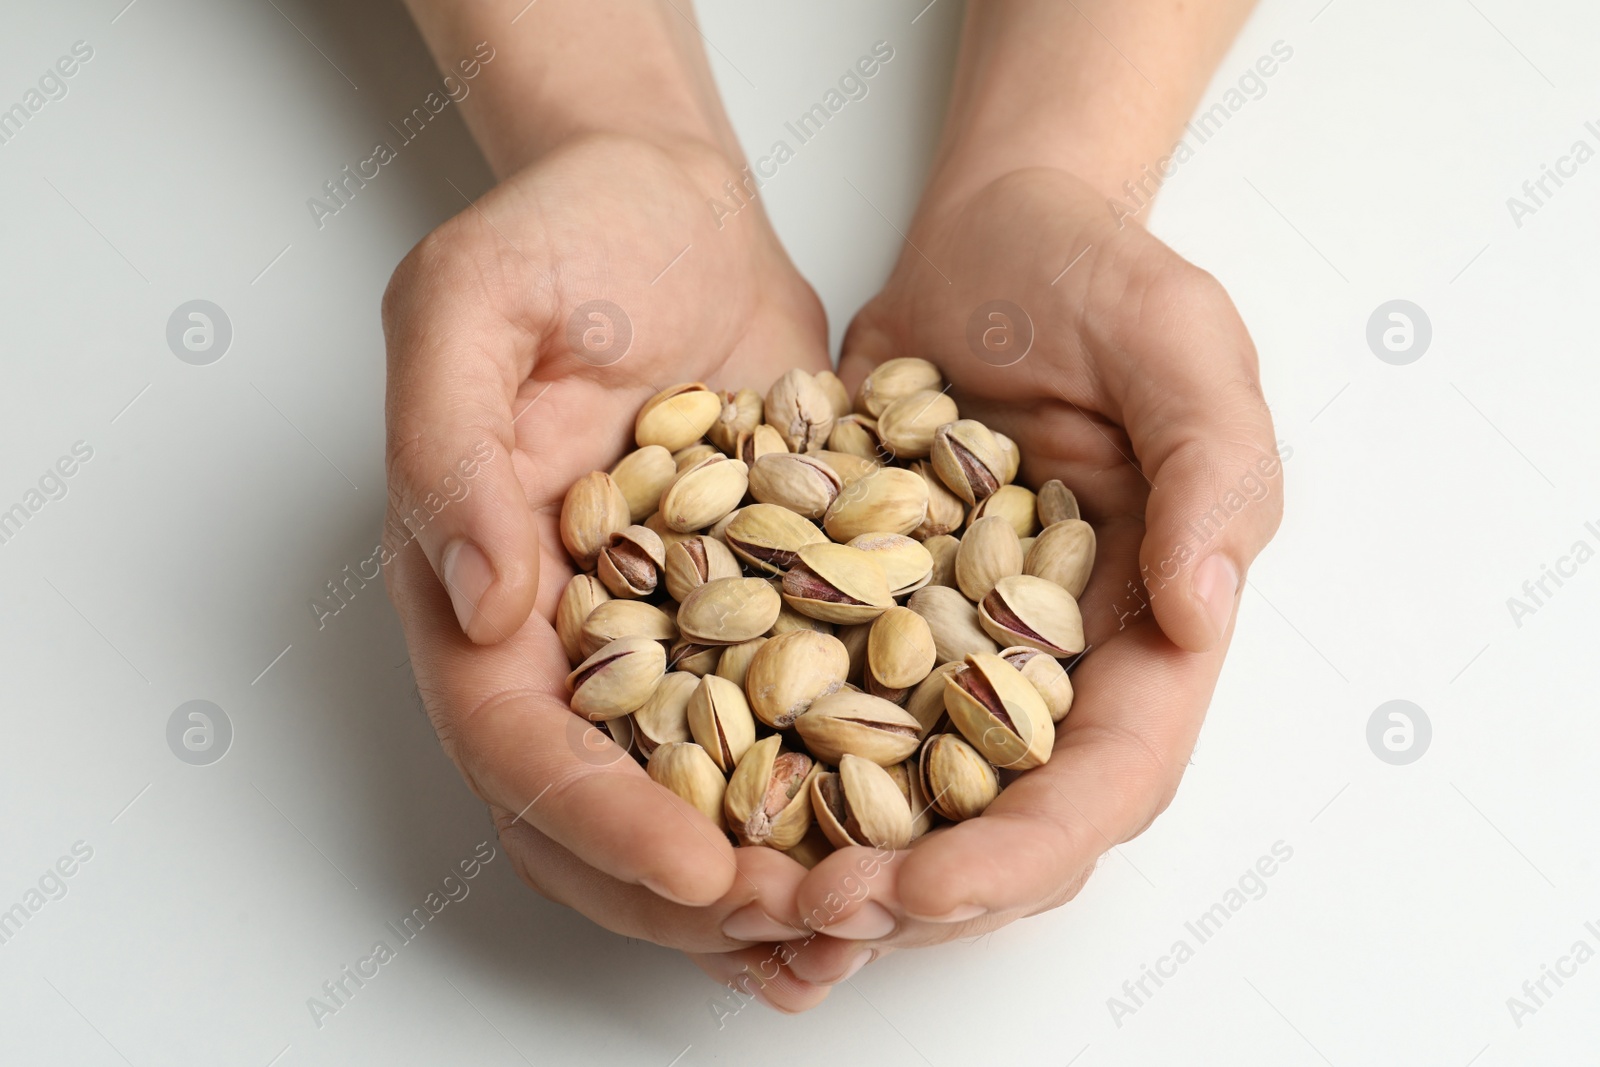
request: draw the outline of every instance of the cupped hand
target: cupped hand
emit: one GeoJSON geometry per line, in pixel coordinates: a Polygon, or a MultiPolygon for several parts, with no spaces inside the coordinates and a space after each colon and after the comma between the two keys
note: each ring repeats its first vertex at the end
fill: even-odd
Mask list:
{"type": "Polygon", "coordinates": [[[859,314],[848,331],[840,373],[851,391],[873,366],[893,356],[920,356],[939,364],[963,413],[1012,436],[1024,456],[1021,480],[1034,486],[1057,477],[1074,491],[1099,540],[1095,570],[1081,601],[1088,651],[1072,673],[1076,702],[1058,730],[1052,759],[1007,787],[982,817],[930,833],[863,878],[866,849],[843,849],[816,866],[798,890],[802,914],[830,898],[849,900],[831,940],[795,960],[795,974],[823,982],[871,953],[971,936],[1070,901],[1106,851],[1142,832],[1170,801],[1186,766],[1222,664],[1246,570],[1277,528],[1281,511],[1281,466],[1248,332],[1221,286],[1136,225],[1118,226],[1102,197],[1067,173],[1030,168],[1006,174],[968,195],[943,200],[936,189],[925,199],[890,282],[859,314]]]}
{"type": "MultiPolygon", "coordinates": [[[[765,849],[737,850],[691,806],[652,783],[641,768],[569,711],[564,679],[570,669],[550,620],[571,570],[556,529],[564,492],[581,474],[610,467],[632,443],[633,413],[656,390],[683,381],[763,389],[790,367],[826,368],[826,324],[820,304],[785,256],[757,205],[718,220],[708,203],[739,168],[700,145],[657,146],[619,137],[590,136],[557,148],[499,185],[423,240],[397,268],[382,307],[388,348],[386,580],[404,627],[417,682],[442,745],[475,793],[490,806],[513,865],[534,888],[615,931],[700,953],[730,952],[801,929],[794,895],[805,869],[785,855],[765,849]]],[[[809,1006],[826,993],[783,976],[768,993],[788,1009],[809,1006]]]]}

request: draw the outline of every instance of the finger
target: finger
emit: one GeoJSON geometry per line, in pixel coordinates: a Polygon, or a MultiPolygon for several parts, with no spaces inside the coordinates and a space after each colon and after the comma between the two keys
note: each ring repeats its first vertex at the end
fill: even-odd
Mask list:
{"type": "Polygon", "coordinates": [[[728,953],[710,955],[690,953],[690,958],[710,977],[725,988],[725,994],[711,1005],[712,1014],[717,1017],[720,1029],[750,1003],[759,1002],[784,1014],[797,1014],[816,1006],[828,997],[829,990],[797,978],[783,962],[789,953],[786,946],[779,944],[751,947],[728,953]]]}
{"type": "MultiPolygon", "coordinates": [[[[497,642],[518,629],[533,607],[538,577],[538,537],[522,485],[513,468],[513,397],[530,370],[533,351],[525,332],[515,325],[494,263],[475,263],[481,243],[463,239],[480,222],[460,217],[420,243],[398,267],[384,297],[383,314],[389,365],[386,411],[391,540],[419,542],[439,582],[448,590],[452,611],[462,631],[479,643],[497,642]]],[[[526,316],[526,295],[519,295],[518,314],[526,316]]]]}
{"type": "Polygon", "coordinates": [[[1196,271],[1146,297],[1148,312],[1124,340],[1138,365],[1161,372],[1130,375],[1119,399],[1132,443],[1151,484],[1146,514],[1147,534],[1141,550],[1141,570],[1155,615],[1167,637],[1184,649],[1201,652],[1216,646],[1229,626],[1247,568],[1276,531],[1282,515],[1282,469],[1270,415],[1260,390],[1255,352],[1245,328],[1219,284],[1196,271]]]}
{"type": "Polygon", "coordinates": [[[894,951],[892,946],[882,943],[867,944],[857,941],[836,939],[820,935],[802,942],[790,942],[795,954],[788,964],[789,971],[798,979],[820,986],[832,986],[848,980],[864,968],[894,951]]]}
{"type": "Polygon", "coordinates": [[[707,905],[726,895],[738,871],[726,835],[686,802],[652,781],[634,760],[606,739],[598,752],[590,746],[592,726],[569,710],[565,682],[568,666],[551,624],[537,614],[499,645],[474,645],[456,628],[447,600],[420,549],[413,545],[392,562],[391,580],[420,689],[441,743],[475,793],[488,803],[516,813],[585,862],[624,882],[643,885],[666,898],[690,905],[707,905]]]}
{"type": "Polygon", "coordinates": [[[739,916],[762,915],[771,939],[799,935],[794,893],[806,870],[789,857],[770,849],[740,849],[735,855],[738,871],[728,892],[706,907],[689,907],[669,901],[642,887],[620,881],[584,863],[576,855],[503,808],[491,809],[512,864],[526,883],[552,901],[570,907],[612,932],[689,952],[724,952],[746,947],[756,938],[730,935],[724,928],[739,916]],[[769,916],[783,916],[787,921],[781,924],[769,916]]]}

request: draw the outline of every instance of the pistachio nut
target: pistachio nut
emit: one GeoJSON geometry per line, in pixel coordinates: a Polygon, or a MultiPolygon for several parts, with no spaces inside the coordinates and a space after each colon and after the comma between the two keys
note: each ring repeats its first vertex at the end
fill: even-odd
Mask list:
{"type": "Polygon", "coordinates": [[[804,545],[799,552],[799,561],[789,568],[782,580],[783,600],[788,606],[801,613],[830,623],[851,624],[870,621],[895,604],[882,568],[872,554],[850,546],[830,543],[804,545]]]}
{"type": "Polygon", "coordinates": [[[624,529],[630,524],[630,506],[625,496],[609,474],[602,471],[595,471],[581,477],[565,494],[560,519],[560,535],[566,549],[582,570],[593,570],[601,549],[611,535],[624,529]]]}
{"type": "Polygon", "coordinates": [[[763,422],[764,403],[760,394],[746,387],[735,392],[725,391],[721,393],[722,406],[717,419],[707,431],[707,436],[714,445],[726,454],[734,455],[739,434],[752,431],[763,422]]]}
{"type": "Polygon", "coordinates": [[[1060,662],[1049,654],[1027,646],[1014,646],[1001,651],[1000,656],[1018,670],[1034,687],[1044,700],[1052,721],[1059,724],[1070,711],[1074,693],[1070,677],[1060,662]]]}
{"type": "Polygon", "coordinates": [[[669,595],[681,603],[693,590],[713,580],[741,576],[742,572],[737,560],[725,544],[707,535],[691,535],[667,549],[665,556],[665,580],[669,595]]]}
{"type": "Polygon", "coordinates": [[[830,636],[834,635],[834,627],[830,623],[801,614],[785,603],[781,609],[778,617],[765,636],[775,637],[788,632],[801,631],[814,632],[830,636]]]}
{"type": "Polygon", "coordinates": [[[724,646],[704,644],[681,638],[672,643],[667,652],[669,670],[687,673],[700,677],[714,672],[720,661],[720,657],[724,646]]]}
{"type": "Polygon", "coordinates": [[[1081,596],[1088,582],[1096,554],[1096,539],[1092,526],[1079,519],[1065,519],[1046,526],[1037,537],[1025,560],[1023,573],[1043,578],[1059,585],[1075,598],[1081,596]]]}
{"type": "Polygon", "coordinates": [[[742,461],[725,457],[715,451],[710,455],[679,473],[663,493],[659,503],[664,522],[671,528],[683,533],[710,526],[736,508],[748,489],[747,468],[742,461]]]}
{"type": "Polygon", "coordinates": [[[727,546],[738,557],[769,574],[781,574],[798,560],[799,550],[806,545],[827,542],[827,537],[816,525],[781,506],[757,503],[741,509],[723,532],[727,546]]]}
{"type": "Polygon", "coordinates": [[[960,660],[970,651],[997,652],[1000,646],[995,644],[980,625],[977,609],[954,587],[930,585],[912,595],[905,605],[926,619],[932,632],[939,661],[960,660]]]}
{"type": "Polygon", "coordinates": [[[932,450],[935,433],[940,426],[958,420],[959,414],[956,403],[947,393],[930,389],[904,396],[892,402],[878,414],[878,433],[883,449],[898,459],[915,459],[928,457],[932,450]]]}
{"type": "Polygon", "coordinates": [[[734,682],[709,674],[702,678],[690,697],[687,707],[687,722],[694,741],[705,749],[718,768],[725,774],[731,773],[739,761],[755,742],[755,721],[743,692],[734,682]]]}
{"type": "Polygon", "coordinates": [[[1004,516],[990,515],[976,520],[962,536],[955,562],[955,576],[958,587],[967,598],[975,602],[982,600],[1000,578],[1023,573],[1023,556],[1017,533],[1004,516]]]}
{"type": "Polygon", "coordinates": [[[1039,520],[1045,527],[1069,519],[1080,519],[1081,515],[1076,495],[1058,479],[1052,479],[1040,487],[1037,496],[1037,507],[1039,520]]]}
{"type": "Polygon", "coordinates": [[[690,592],[681,603],[677,613],[679,633],[695,643],[711,645],[736,644],[765,634],[777,618],[782,602],[778,594],[767,581],[756,578],[730,577],[711,580],[690,592]]]}
{"type": "Polygon", "coordinates": [[[940,731],[949,724],[944,702],[944,676],[964,665],[961,660],[951,660],[940,664],[914,688],[903,706],[920,724],[920,733],[923,738],[940,731]]]}
{"type": "Polygon", "coordinates": [[[955,537],[947,534],[929,538],[921,543],[929,553],[933,563],[929,584],[956,588],[955,563],[961,542],[955,537]]]}
{"type": "Polygon", "coordinates": [[[910,803],[885,767],[860,757],[845,753],[840,762],[838,773],[817,774],[811,781],[810,801],[818,823],[831,842],[839,847],[858,845],[895,849],[907,848],[913,838],[910,803]]]}
{"type": "Polygon", "coordinates": [[[769,454],[787,453],[789,449],[782,437],[774,427],[764,423],[748,431],[741,431],[736,440],[733,456],[750,465],[762,456],[769,454]]]}
{"type": "Polygon", "coordinates": [[[784,452],[762,455],[750,466],[748,477],[750,495],[759,502],[777,505],[810,519],[820,519],[841,490],[843,482],[832,467],[818,459],[814,455],[784,452]]]}
{"type": "Polygon", "coordinates": [[[635,599],[647,597],[655,592],[660,582],[665,562],[665,552],[660,537],[644,525],[633,525],[611,536],[597,559],[597,575],[612,594],[618,597],[635,599]]]}
{"type": "Polygon", "coordinates": [[[615,718],[631,713],[646,701],[664,674],[666,667],[665,651],[660,642],[647,637],[631,636],[609,642],[586,659],[567,676],[567,685],[573,710],[592,721],[615,718]]]}
{"type": "Polygon", "coordinates": [[[649,445],[628,453],[611,470],[611,476],[629,504],[630,522],[640,523],[657,509],[660,496],[677,472],[677,466],[671,453],[661,445],[649,445]]]}
{"type": "Polygon", "coordinates": [[[853,754],[884,766],[900,762],[916,750],[920,739],[920,726],[910,714],[888,701],[848,688],[817,698],[795,721],[795,728],[813,756],[836,765],[844,754],[853,754]]]}
{"type": "Polygon", "coordinates": [[[813,820],[799,844],[785,851],[785,854],[797,861],[808,870],[812,869],[834,851],[833,846],[813,820]]]}
{"type": "Polygon", "coordinates": [[[555,622],[557,633],[570,664],[575,665],[584,658],[581,648],[581,630],[584,622],[596,606],[612,598],[597,577],[579,573],[569,580],[558,603],[555,622]]]}
{"type": "Polygon", "coordinates": [[[773,385],[766,398],[765,417],[768,423],[777,429],[790,452],[804,452],[823,447],[831,431],[835,415],[832,399],[812,375],[796,367],[787,372],[773,385]]]}
{"type": "Polygon", "coordinates": [[[782,750],[782,736],[774,734],[754,744],[739,761],[729,781],[724,802],[724,812],[729,827],[741,844],[765,846],[785,851],[798,845],[813,821],[808,789],[820,766],[806,753],[782,750]]]}
{"type": "Polygon", "coordinates": [[[861,384],[856,399],[856,410],[876,418],[892,402],[905,396],[924,390],[937,390],[943,387],[942,374],[935,365],[925,360],[913,357],[899,357],[884,361],[861,384]]]}
{"type": "Polygon", "coordinates": [[[847,416],[853,411],[849,394],[836,374],[830,370],[822,370],[813,375],[815,382],[828,397],[836,418],[847,416]]]}
{"type": "Polygon", "coordinates": [[[722,407],[721,397],[700,383],[684,383],[661,391],[646,401],[635,420],[635,440],[639,447],[656,444],[673,453],[699,440],[718,418],[722,407]]]}
{"type": "Polygon", "coordinates": [[[829,536],[842,543],[868,532],[908,533],[922,523],[926,515],[928,500],[928,486],[914,471],[884,466],[846,485],[825,514],[823,524],[829,536]]]}
{"type": "Polygon", "coordinates": [[[876,432],[876,419],[860,414],[846,414],[836,420],[827,442],[829,450],[875,461],[879,455],[879,444],[876,432]]]}
{"type": "Polygon", "coordinates": [[[765,725],[786,730],[818,698],[842,689],[849,669],[849,658],[845,647],[837,637],[808,630],[793,630],[768,638],[752,657],[743,682],[752,710],[765,725]]]}
{"type": "Polygon", "coordinates": [[[942,425],[936,430],[932,447],[931,462],[938,476],[951,491],[969,505],[974,505],[984,500],[1004,483],[1005,459],[993,433],[983,423],[970,419],[962,419],[942,425]]]}
{"type": "Polygon", "coordinates": [[[673,742],[683,742],[691,740],[687,717],[688,701],[701,680],[690,672],[668,670],[646,701],[632,713],[635,742],[647,758],[661,745],[673,742]]]}
{"type": "Polygon", "coordinates": [[[1034,494],[1023,486],[1008,484],[1000,487],[984,501],[972,509],[969,518],[974,522],[983,517],[996,515],[1003,516],[1011,523],[1019,539],[1035,535],[1040,531],[1034,494]]]}
{"type": "Polygon", "coordinates": [[[1004,465],[1002,469],[1002,482],[1008,484],[1014,481],[1020,469],[1021,455],[1020,449],[1013,440],[995,429],[992,434],[1000,450],[1004,465]]]}
{"type": "Polygon", "coordinates": [[[723,455],[716,447],[706,442],[698,442],[672,454],[676,472],[680,473],[700,463],[709,457],[715,455],[719,456],[723,455]]]}
{"type": "Polygon", "coordinates": [[[750,662],[769,639],[764,637],[753,637],[746,641],[739,641],[738,645],[722,645],[722,656],[717,656],[717,678],[724,678],[740,688],[744,688],[744,683],[750,672],[750,662]]]}
{"type": "Polygon", "coordinates": [[[866,669],[867,691],[898,703],[905,692],[926,678],[936,664],[936,653],[931,630],[923,617],[905,607],[894,607],[880,615],[873,623],[869,634],[866,669]]]}
{"type": "Polygon", "coordinates": [[[1025,770],[1041,765],[1049,758],[1054,742],[1054,727],[1044,700],[1029,681],[998,655],[977,653],[966,656],[964,666],[945,675],[945,705],[954,726],[989,762],[1008,769],[1025,770]]]}
{"type": "Polygon", "coordinates": [[[609,599],[595,605],[579,626],[578,647],[581,659],[591,656],[604,645],[623,637],[642,636],[665,644],[677,638],[678,629],[673,617],[661,608],[639,600],[609,599]]]}
{"type": "Polygon", "coordinates": [[[643,525],[657,534],[660,538],[665,549],[669,550],[677,543],[691,536],[696,536],[691,532],[681,532],[673,530],[667,526],[659,511],[655,511],[643,521],[643,525]]]}
{"type": "Polygon", "coordinates": [[[959,530],[966,517],[966,506],[940,479],[928,461],[916,461],[909,468],[923,478],[928,488],[928,508],[923,522],[910,533],[913,538],[923,541],[959,530]]]}
{"type": "Polygon", "coordinates": [[[847,651],[849,662],[846,682],[860,687],[864,679],[867,651],[872,622],[840,627],[836,635],[847,651]]]}
{"type": "Polygon", "coordinates": [[[708,753],[699,745],[691,742],[673,741],[657,747],[649,758],[646,769],[651,779],[668,789],[702,813],[719,829],[725,829],[723,802],[727,781],[708,753]]]}
{"type": "Polygon", "coordinates": [[[851,539],[847,545],[870,553],[882,567],[893,597],[905,596],[930,583],[933,571],[933,558],[923,544],[904,534],[878,533],[866,533],[851,539]]]}
{"type": "Polygon", "coordinates": [[[829,466],[839,477],[842,485],[847,487],[862,478],[883,466],[877,459],[844,452],[825,450],[819,450],[810,454],[829,466]]]}
{"type": "Polygon", "coordinates": [[[1081,613],[1074,597],[1054,582],[1030,575],[1014,575],[1000,580],[977,607],[981,628],[1003,646],[1024,645],[1037,648],[1054,657],[1070,656],[1084,651],[1085,645],[1081,613]]]}
{"type": "Polygon", "coordinates": [[[930,737],[923,746],[918,761],[918,781],[934,809],[944,818],[957,822],[980,815],[1000,792],[997,771],[975,748],[959,735],[946,733],[930,737]]]}

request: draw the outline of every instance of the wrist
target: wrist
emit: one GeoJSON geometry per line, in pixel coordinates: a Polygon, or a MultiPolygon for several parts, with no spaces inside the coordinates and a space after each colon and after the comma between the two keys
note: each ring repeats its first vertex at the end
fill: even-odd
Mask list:
{"type": "Polygon", "coordinates": [[[743,156],[721,104],[690,13],[684,14],[668,0],[459,0],[405,0],[439,68],[452,74],[461,62],[486,53],[492,55],[461,104],[463,116],[495,174],[502,178],[533,162],[564,142],[598,133],[632,137],[670,149],[688,148],[700,155],[708,149],[726,159],[736,172],[743,156]]]}

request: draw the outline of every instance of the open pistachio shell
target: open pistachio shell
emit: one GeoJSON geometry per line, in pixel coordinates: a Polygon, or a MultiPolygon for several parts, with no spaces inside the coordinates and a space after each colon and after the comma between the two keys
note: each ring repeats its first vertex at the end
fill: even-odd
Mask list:
{"type": "Polygon", "coordinates": [[[1036,535],[1041,528],[1038,520],[1035,494],[1021,485],[1005,484],[970,511],[969,520],[974,522],[983,517],[993,515],[1004,516],[1011,524],[1020,539],[1036,535]]]}
{"type": "Polygon", "coordinates": [[[775,383],[766,398],[765,415],[767,422],[776,428],[791,452],[804,452],[821,448],[830,434],[835,418],[834,402],[812,374],[797,368],[789,371],[775,383]]]}
{"type": "Polygon", "coordinates": [[[881,848],[902,849],[910,844],[913,834],[910,803],[893,778],[881,765],[847,753],[841,759],[838,772],[818,775],[811,782],[811,806],[824,833],[838,847],[861,845],[881,848]]]}
{"type": "Polygon", "coordinates": [[[1023,568],[1023,555],[1017,535],[1007,519],[1001,516],[987,516],[974,521],[962,536],[955,562],[955,576],[958,587],[970,601],[981,601],[1001,578],[1021,573],[1023,568]]]}
{"type": "Polygon", "coordinates": [[[1014,575],[999,580],[978,606],[978,620],[984,631],[1003,646],[1022,645],[1036,648],[1056,657],[1070,656],[1084,651],[1085,645],[1081,613],[1074,597],[1054,582],[1030,575],[1014,575]]]}
{"type": "Polygon", "coordinates": [[[677,472],[677,467],[671,453],[664,447],[652,444],[629,453],[611,469],[611,477],[629,504],[631,522],[640,523],[657,509],[660,496],[677,472]]]}
{"type": "Polygon", "coordinates": [[[594,722],[630,714],[647,700],[667,669],[665,651],[659,641],[636,636],[622,638],[608,643],[582,662],[567,678],[571,706],[575,712],[594,722]]]}
{"type": "Polygon", "coordinates": [[[581,650],[581,630],[584,622],[596,606],[612,598],[597,577],[579,573],[569,580],[558,603],[556,618],[556,631],[570,664],[574,666],[586,656],[581,650]]]}
{"type": "Polygon", "coordinates": [[[937,366],[926,360],[914,357],[897,357],[880,364],[861,384],[856,399],[856,410],[876,418],[892,402],[910,394],[925,390],[939,390],[943,385],[942,375],[937,366]]]}
{"type": "Polygon", "coordinates": [[[728,458],[713,450],[711,454],[679,473],[663,493],[659,504],[664,523],[673,530],[688,532],[709,527],[737,507],[748,488],[747,467],[742,461],[728,458]]]}
{"type": "Polygon", "coordinates": [[[728,455],[734,455],[739,435],[752,431],[763,421],[764,402],[760,394],[750,389],[741,389],[736,392],[725,391],[721,393],[722,407],[717,419],[706,433],[711,443],[728,455]]]}
{"type": "Polygon", "coordinates": [[[1043,699],[1029,681],[998,655],[979,653],[967,656],[963,668],[945,674],[945,705],[955,728],[990,762],[1005,769],[1024,770],[1040,765],[1049,759],[1054,740],[1054,727],[1043,699]]]}
{"type": "Polygon", "coordinates": [[[661,391],[645,402],[636,418],[635,439],[638,446],[660,445],[671,451],[677,451],[700,439],[717,419],[722,407],[721,398],[700,383],[684,383],[661,391]]]}
{"type": "Polygon", "coordinates": [[[842,481],[832,467],[811,455],[784,452],[768,454],[758,458],[749,470],[749,493],[756,501],[781,506],[810,519],[821,519],[842,488],[842,481]]]}
{"type": "Polygon", "coordinates": [[[734,554],[748,563],[769,574],[781,574],[797,561],[799,550],[806,545],[825,542],[829,539],[816,525],[778,505],[756,503],[740,509],[724,531],[724,541],[734,554]]]}
{"type": "Polygon", "coordinates": [[[729,782],[724,803],[727,824],[741,844],[765,846],[781,850],[792,848],[800,843],[813,820],[808,787],[820,767],[807,753],[782,750],[782,737],[774,734],[754,744],[740,760],[729,782]]]}
{"type": "Polygon", "coordinates": [[[1005,483],[1006,459],[994,436],[988,428],[976,420],[962,419],[938,427],[934,435],[931,458],[935,470],[946,487],[969,505],[980,503],[1005,483]]]}
{"type": "Polygon", "coordinates": [[[708,675],[702,678],[688,701],[687,710],[688,725],[695,742],[705,748],[718,768],[724,773],[730,773],[755,742],[755,722],[743,692],[736,684],[714,675],[708,675]]]}
{"type": "Polygon", "coordinates": [[[1075,494],[1058,479],[1052,479],[1040,487],[1037,496],[1037,507],[1039,520],[1046,527],[1064,520],[1081,518],[1080,508],[1075,494]]]}
{"type": "Polygon", "coordinates": [[[723,799],[726,787],[726,778],[703,748],[692,742],[674,741],[659,746],[649,758],[646,769],[652,779],[685,800],[707,817],[719,829],[725,828],[723,799]]]}
{"type": "Polygon", "coordinates": [[[940,426],[958,420],[959,414],[956,403],[948,394],[937,390],[923,390],[895,400],[878,415],[878,434],[883,448],[897,459],[906,460],[928,457],[932,450],[935,433],[940,426]]]}
{"type": "Polygon", "coordinates": [[[645,702],[632,713],[635,741],[647,758],[662,744],[691,740],[687,717],[688,700],[699,684],[699,678],[692,674],[680,671],[667,671],[645,702]]]}
{"type": "Polygon", "coordinates": [[[847,484],[826,512],[823,522],[829,536],[841,543],[867,533],[908,533],[922,523],[926,515],[928,500],[928,484],[913,471],[894,467],[883,467],[847,484]]]}
{"type": "Polygon", "coordinates": [[[894,597],[906,596],[930,583],[933,571],[933,557],[922,543],[904,534],[877,532],[859,535],[848,542],[849,546],[871,553],[881,566],[894,597]]]}
{"type": "Polygon", "coordinates": [[[836,764],[844,754],[854,754],[884,766],[900,762],[916,750],[920,739],[920,725],[907,712],[892,703],[867,694],[844,689],[816,699],[795,721],[795,727],[809,750],[819,759],[836,764]]]}
{"type": "Polygon", "coordinates": [[[830,623],[851,624],[870,621],[895,604],[882,568],[872,554],[849,546],[823,542],[800,548],[799,561],[789,568],[782,581],[784,602],[796,611],[830,623]]]}
{"type": "Polygon", "coordinates": [[[779,595],[767,581],[755,578],[731,577],[712,580],[690,592],[677,611],[677,624],[683,637],[698,643],[712,645],[736,644],[765,634],[776,619],[782,604],[779,595]]]}
{"type": "Polygon", "coordinates": [[[685,538],[667,549],[665,555],[665,580],[668,593],[680,603],[696,589],[710,581],[721,578],[738,577],[742,574],[738,561],[724,543],[708,535],[697,534],[685,538]]]}
{"type": "Polygon", "coordinates": [[[766,639],[751,659],[744,681],[752,710],[765,725],[786,730],[818,698],[843,688],[849,667],[848,653],[837,637],[808,630],[794,630],[766,639]]]}
{"type": "Polygon", "coordinates": [[[617,597],[634,599],[647,597],[654,593],[660,583],[665,562],[665,550],[659,535],[643,525],[632,525],[610,537],[600,553],[597,562],[597,574],[610,592],[617,597]]]}
{"type": "Polygon", "coordinates": [[[611,535],[624,529],[630,524],[630,507],[627,499],[609,473],[594,471],[584,476],[572,485],[564,497],[559,524],[561,538],[566,549],[582,570],[593,570],[600,551],[611,535]]]}
{"type": "Polygon", "coordinates": [[[966,506],[958,496],[954,494],[936,474],[928,461],[917,461],[909,467],[924,480],[928,488],[928,508],[923,522],[910,532],[910,536],[924,542],[932,538],[959,530],[966,518],[966,506]]]}
{"type": "Polygon", "coordinates": [[[1096,539],[1093,529],[1088,523],[1078,519],[1064,519],[1045,527],[1035,539],[1026,556],[1023,572],[1046,579],[1059,585],[1075,598],[1081,596],[1092,571],[1096,550],[1096,539]]]}
{"type": "Polygon", "coordinates": [[[1074,695],[1070,677],[1060,662],[1049,654],[1026,646],[1015,646],[1002,650],[1000,655],[1030,682],[1044,700],[1053,722],[1059,724],[1070,711],[1074,695]]]}
{"type": "Polygon", "coordinates": [[[922,748],[918,762],[918,780],[931,805],[941,816],[952,821],[960,821],[980,815],[1000,792],[997,771],[972,745],[957,734],[939,734],[929,738],[922,748]]]}
{"type": "Polygon", "coordinates": [[[765,635],[735,644],[722,647],[722,653],[718,661],[715,673],[743,687],[745,687],[749,666],[755,655],[768,640],[765,635]]]}
{"type": "Polygon", "coordinates": [[[598,604],[585,618],[579,629],[578,640],[580,656],[586,658],[611,641],[626,637],[639,636],[666,643],[677,639],[678,631],[672,616],[660,608],[639,600],[609,599],[598,604]]]}
{"type": "MultiPolygon", "coordinates": [[[[999,648],[981,626],[977,610],[957,589],[940,585],[930,585],[912,594],[905,605],[926,619],[932,632],[939,661],[959,660],[972,651],[997,652],[999,648]]],[[[1006,644],[1018,643],[1007,640],[1006,644]]]]}

